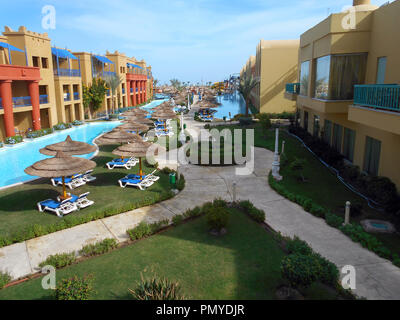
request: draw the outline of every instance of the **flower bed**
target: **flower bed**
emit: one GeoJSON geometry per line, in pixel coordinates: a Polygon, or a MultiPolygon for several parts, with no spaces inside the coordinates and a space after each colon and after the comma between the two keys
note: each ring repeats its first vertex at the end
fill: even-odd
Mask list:
{"type": "Polygon", "coordinates": [[[5,145],[12,146],[17,144],[23,142],[23,137],[18,135],[15,136],[6,138],[5,141],[5,145]]]}
{"type": "Polygon", "coordinates": [[[54,126],[53,127],[54,130],[59,131],[60,131],[71,128],[72,126],[72,124],[70,123],[59,123],[54,126]]]}

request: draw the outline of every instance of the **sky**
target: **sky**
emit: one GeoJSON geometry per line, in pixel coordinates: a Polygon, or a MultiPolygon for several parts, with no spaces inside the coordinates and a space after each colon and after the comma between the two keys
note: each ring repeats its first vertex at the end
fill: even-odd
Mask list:
{"type": "MultiPolygon", "coordinates": [[[[139,60],[143,59],[152,66],[153,76],[163,84],[174,78],[193,83],[221,81],[235,73],[239,73],[250,55],[255,55],[256,47],[260,39],[271,40],[298,39],[301,34],[324,19],[331,13],[340,12],[347,6],[352,5],[352,0],[188,0],[44,0],[19,0],[9,1],[1,0],[0,27],[6,25],[15,30],[22,25],[35,32],[47,32],[52,40],[52,45],[74,51],[85,51],[104,55],[107,49],[111,52],[116,50],[139,60]],[[42,25],[43,15],[42,8],[47,5],[55,6],[55,29],[44,29],[42,25]]],[[[381,5],[388,0],[371,0],[374,5],[381,5]]]]}

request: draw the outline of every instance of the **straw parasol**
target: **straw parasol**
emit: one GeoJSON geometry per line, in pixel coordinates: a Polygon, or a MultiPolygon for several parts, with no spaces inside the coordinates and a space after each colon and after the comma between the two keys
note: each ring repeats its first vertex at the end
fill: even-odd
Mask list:
{"type": "Polygon", "coordinates": [[[103,145],[109,145],[126,143],[136,141],[134,140],[142,139],[139,135],[130,133],[127,132],[119,129],[115,129],[99,137],[96,141],[96,143],[103,145]]]}
{"type": "Polygon", "coordinates": [[[129,115],[137,116],[141,115],[142,116],[146,116],[149,112],[139,108],[135,108],[125,112],[124,114],[123,112],[123,116],[131,116],[129,115]]]}
{"type": "Polygon", "coordinates": [[[128,122],[126,123],[117,127],[120,129],[124,129],[123,130],[139,132],[140,131],[147,131],[149,130],[149,126],[147,126],[147,125],[135,122],[128,122]]]}
{"type": "Polygon", "coordinates": [[[63,193],[63,198],[66,199],[67,197],[65,183],[65,177],[73,175],[80,172],[85,172],[92,169],[96,167],[96,162],[83,158],[70,156],[61,151],[58,151],[55,156],[55,157],[42,160],[35,163],[31,166],[27,167],[24,171],[29,175],[47,178],[51,178],[62,177],[63,193]]]}
{"type": "Polygon", "coordinates": [[[153,124],[153,123],[150,119],[139,116],[128,116],[121,122],[126,123],[128,123],[135,122],[143,124],[153,124]]]}
{"type": "Polygon", "coordinates": [[[46,146],[46,147],[39,150],[42,154],[50,156],[55,156],[58,151],[62,151],[64,155],[68,156],[75,155],[79,155],[88,154],[96,151],[96,147],[87,143],[77,141],[73,141],[69,135],[68,135],[65,141],[50,145],[46,146]]]}
{"type": "Polygon", "coordinates": [[[146,156],[148,150],[152,144],[148,142],[146,142],[142,140],[140,142],[139,140],[129,144],[123,145],[115,149],[112,153],[119,156],[124,157],[135,157],[139,158],[139,175],[141,181],[143,179],[142,162],[142,157],[146,156]]]}

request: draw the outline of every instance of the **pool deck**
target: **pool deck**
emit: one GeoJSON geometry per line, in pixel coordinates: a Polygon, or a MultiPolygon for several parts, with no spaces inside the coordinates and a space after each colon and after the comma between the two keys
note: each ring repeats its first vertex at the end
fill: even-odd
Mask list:
{"type": "MultiPolygon", "coordinates": [[[[138,209],[107,218],[99,220],[6,247],[0,249],[0,270],[8,270],[14,279],[38,272],[38,264],[52,254],[77,251],[84,245],[108,238],[115,238],[119,243],[128,240],[126,230],[135,226],[141,221],[153,222],[166,219],[172,219],[173,215],[181,214],[188,209],[219,197],[232,202],[233,182],[237,184],[236,191],[237,199],[252,201],[255,206],[265,211],[266,215],[265,222],[275,230],[287,236],[297,236],[309,243],[314,250],[336,264],[340,269],[347,264],[356,268],[356,295],[370,299],[400,299],[400,270],[389,261],[381,258],[352,241],[337,229],[328,226],[323,219],[317,218],[306,212],[299,206],[284,198],[271,189],[268,183],[268,176],[273,160],[273,153],[266,149],[254,148],[254,171],[247,175],[237,175],[238,166],[220,167],[204,167],[187,164],[179,166],[179,172],[184,174],[187,186],[176,197],[155,205],[138,209]]],[[[194,139],[199,139],[199,131],[204,124],[193,121],[194,108],[184,117],[188,131],[194,139]]],[[[177,166],[177,158],[183,155],[183,148],[168,153],[168,158],[160,154],[159,165],[177,166]]]]}

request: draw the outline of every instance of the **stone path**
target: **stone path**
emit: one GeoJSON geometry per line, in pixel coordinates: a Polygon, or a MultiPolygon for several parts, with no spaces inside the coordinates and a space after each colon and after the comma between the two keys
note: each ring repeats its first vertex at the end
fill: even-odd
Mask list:
{"type": "MultiPolygon", "coordinates": [[[[49,255],[59,253],[77,251],[84,245],[108,238],[116,238],[120,243],[128,239],[126,230],[132,228],[141,221],[153,222],[168,219],[189,209],[218,197],[227,200],[232,200],[232,186],[235,181],[237,198],[243,200],[247,199],[253,202],[255,206],[265,211],[266,215],[266,222],[274,229],[288,236],[296,235],[310,244],[314,250],[333,262],[340,268],[345,265],[353,265],[356,269],[356,294],[369,299],[400,299],[400,269],[394,266],[388,261],[379,257],[352,241],[338,230],[330,227],[321,219],[317,218],[306,212],[299,206],[281,197],[270,188],[268,182],[268,173],[273,160],[273,153],[264,149],[254,148],[255,157],[254,170],[250,175],[242,176],[236,174],[236,167],[202,167],[188,164],[179,166],[179,171],[184,174],[186,181],[186,188],[172,199],[149,207],[142,208],[103,219],[6,247],[0,249],[0,270],[8,270],[15,279],[38,271],[38,264],[49,255]]],[[[196,139],[203,124],[190,120],[194,112],[193,108],[185,118],[188,132],[196,139]]],[[[174,166],[179,152],[170,152],[168,159],[159,159],[159,164],[174,166]]]]}

